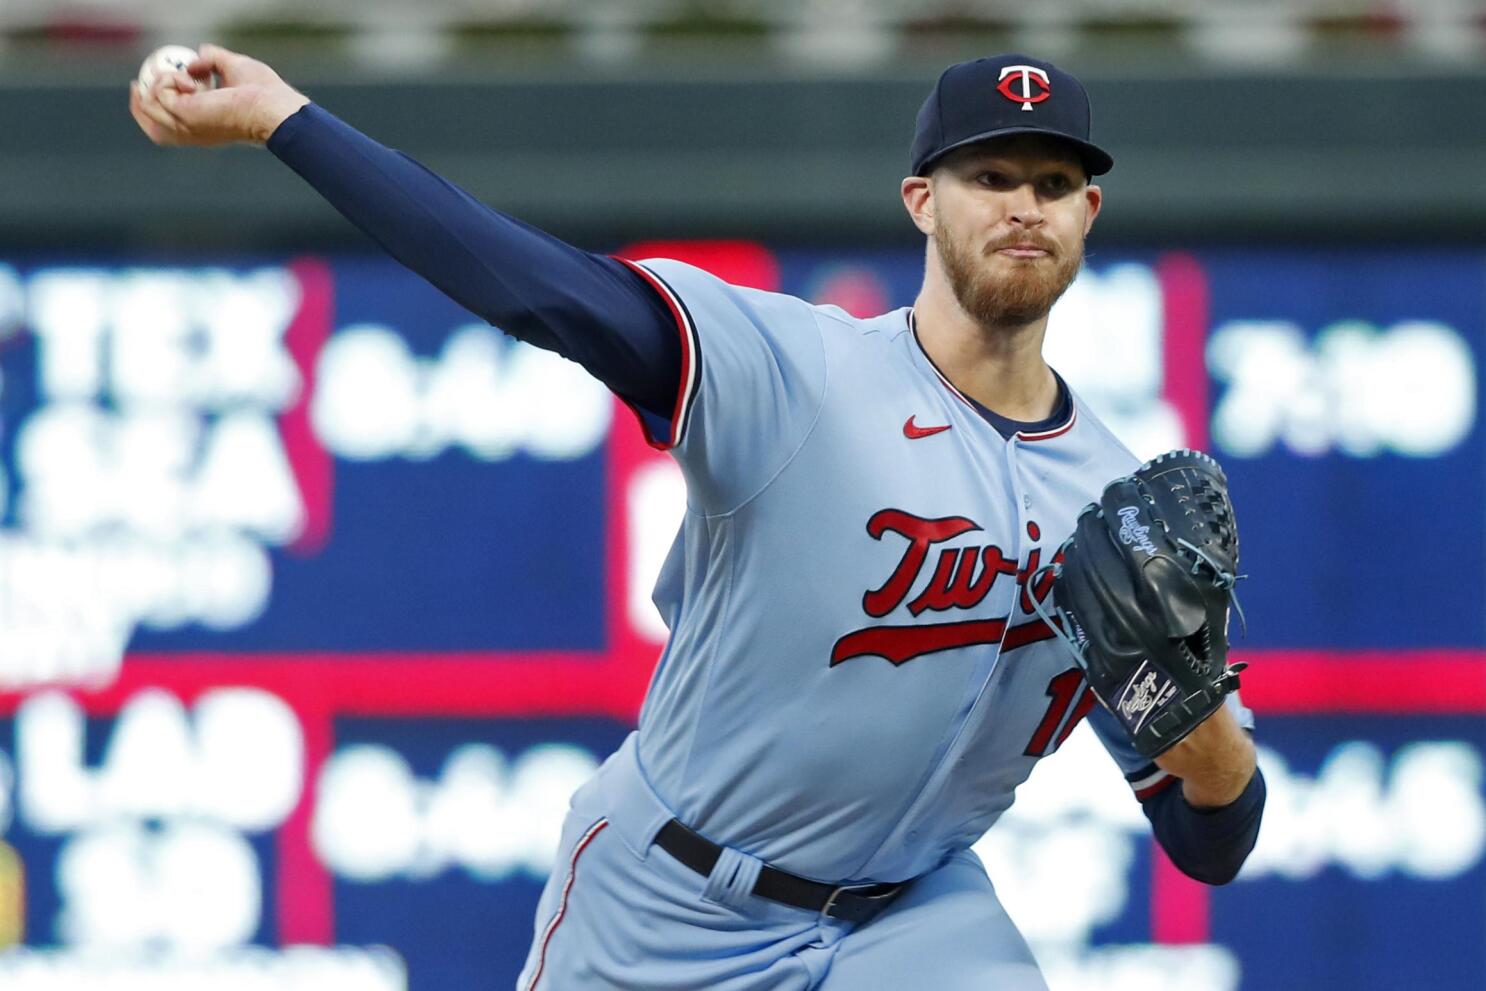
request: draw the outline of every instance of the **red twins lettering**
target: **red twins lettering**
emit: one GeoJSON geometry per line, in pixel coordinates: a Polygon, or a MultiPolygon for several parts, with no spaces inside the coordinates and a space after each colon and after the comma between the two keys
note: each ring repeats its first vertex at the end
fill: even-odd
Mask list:
{"type": "MultiPolygon", "coordinates": [[[[948,517],[937,519],[923,519],[895,508],[877,512],[868,520],[867,531],[872,538],[880,541],[885,533],[892,532],[907,537],[910,542],[894,572],[880,588],[866,593],[863,598],[863,607],[867,614],[876,617],[886,616],[902,603],[925,562],[930,546],[981,528],[973,521],[963,517],[948,517]]],[[[922,611],[935,606],[921,606],[914,614],[922,611]]],[[[946,551],[952,559],[958,551],[946,551]]],[[[922,593],[914,602],[918,603],[925,598],[922,593]]]]}
{"type": "Polygon", "coordinates": [[[927,587],[908,606],[910,613],[916,616],[926,610],[944,610],[952,608],[970,608],[980,603],[987,595],[996,579],[1003,574],[1014,575],[1017,571],[1016,562],[1005,558],[998,547],[991,545],[984,547],[942,551],[935,571],[927,587]],[[977,566],[977,555],[980,559],[979,574],[971,580],[977,566]]]}
{"type": "MultiPolygon", "coordinates": [[[[931,546],[982,528],[965,517],[923,519],[899,510],[889,509],[874,514],[867,524],[868,534],[879,541],[886,532],[893,532],[908,538],[910,542],[893,573],[881,587],[864,594],[863,606],[868,615],[879,617],[887,615],[901,604],[924,565],[931,546]]],[[[1008,559],[996,544],[941,550],[928,586],[907,605],[910,613],[916,616],[927,610],[943,611],[952,608],[971,608],[983,601],[1000,575],[1017,575],[1015,559],[1008,559]]]]}
{"type": "MultiPolygon", "coordinates": [[[[868,520],[867,532],[876,541],[891,533],[907,538],[908,544],[889,578],[879,587],[863,594],[863,607],[866,614],[880,619],[904,604],[910,590],[924,569],[934,546],[982,528],[971,519],[955,516],[927,520],[895,508],[877,512],[868,520]]],[[[975,644],[996,644],[1006,631],[1006,617],[987,619],[870,627],[849,633],[838,640],[832,652],[831,665],[859,656],[878,655],[897,665],[927,653],[975,644]]],[[[909,613],[915,617],[927,611],[970,609],[984,601],[1001,574],[1017,578],[1022,569],[995,544],[940,549],[924,589],[906,605],[909,613]]]]}

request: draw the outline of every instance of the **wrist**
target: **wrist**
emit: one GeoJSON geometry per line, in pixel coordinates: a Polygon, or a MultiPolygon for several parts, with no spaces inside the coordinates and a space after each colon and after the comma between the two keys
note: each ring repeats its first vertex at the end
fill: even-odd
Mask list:
{"type": "Polygon", "coordinates": [[[1253,775],[1257,762],[1257,753],[1250,734],[1240,726],[1227,706],[1223,706],[1171,749],[1156,759],[1157,765],[1182,781],[1183,796],[1194,809],[1215,809],[1230,804],[1241,794],[1253,775]]]}
{"type": "Polygon", "coordinates": [[[307,97],[287,85],[270,93],[256,108],[250,139],[256,145],[263,146],[283,122],[311,102],[307,97]]]}
{"type": "Polygon", "coordinates": [[[1199,812],[1212,812],[1231,805],[1241,797],[1255,774],[1253,766],[1245,770],[1235,770],[1229,773],[1185,778],[1181,781],[1183,798],[1190,807],[1199,812]]]}

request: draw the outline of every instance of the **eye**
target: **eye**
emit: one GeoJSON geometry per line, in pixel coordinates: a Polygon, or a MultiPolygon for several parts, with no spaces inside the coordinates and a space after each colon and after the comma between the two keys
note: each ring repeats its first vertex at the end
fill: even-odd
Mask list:
{"type": "Polygon", "coordinates": [[[1058,173],[1044,177],[1038,184],[1042,195],[1051,198],[1061,198],[1074,190],[1074,181],[1064,173],[1058,173]]]}
{"type": "Polygon", "coordinates": [[[1018,184],[1016,180],[1002,172],[989,170],[979,174],[977,178],[980,183],[989,188],[1000,191],[1007,191],[1013,189],[1018,184]]]}

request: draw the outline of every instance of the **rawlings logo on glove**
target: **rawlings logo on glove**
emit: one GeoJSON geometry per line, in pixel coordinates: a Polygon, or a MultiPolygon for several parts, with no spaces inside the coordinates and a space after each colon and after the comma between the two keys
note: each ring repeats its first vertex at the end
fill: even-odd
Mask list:
{"type": "Polygon", "coordinates": [[[1120,508],[1118,515],[1123,523],[1119,531],[1119,537],[1124,544],[1138,547],[1148,554],[1155,555],[1156,549],[1148,535],[1150,530],[1149,526],[1142,526],[1138,524],[1139,514],[1139,508],[1132,506],[1120,508]]]}

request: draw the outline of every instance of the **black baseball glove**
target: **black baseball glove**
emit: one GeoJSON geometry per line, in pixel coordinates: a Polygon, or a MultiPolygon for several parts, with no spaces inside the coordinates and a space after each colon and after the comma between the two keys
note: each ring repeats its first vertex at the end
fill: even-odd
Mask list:
{"type": "Polygon", "coordinates": [[[1083,509],[1072,536],[1062,546],[1053,589],[1054,610],[1097,698],[1122,723],[1141,754],[1151,759],[1169,749],[1223,704],[1224,695],[1238,688],[1241,664],[1227,665],[1227,622],[1238,562],[1238,538],[1225,475],[1216,461],[1201,452],[1179,450],[1161,456],[1107,485],[1099,502],[1083,509]]]}

